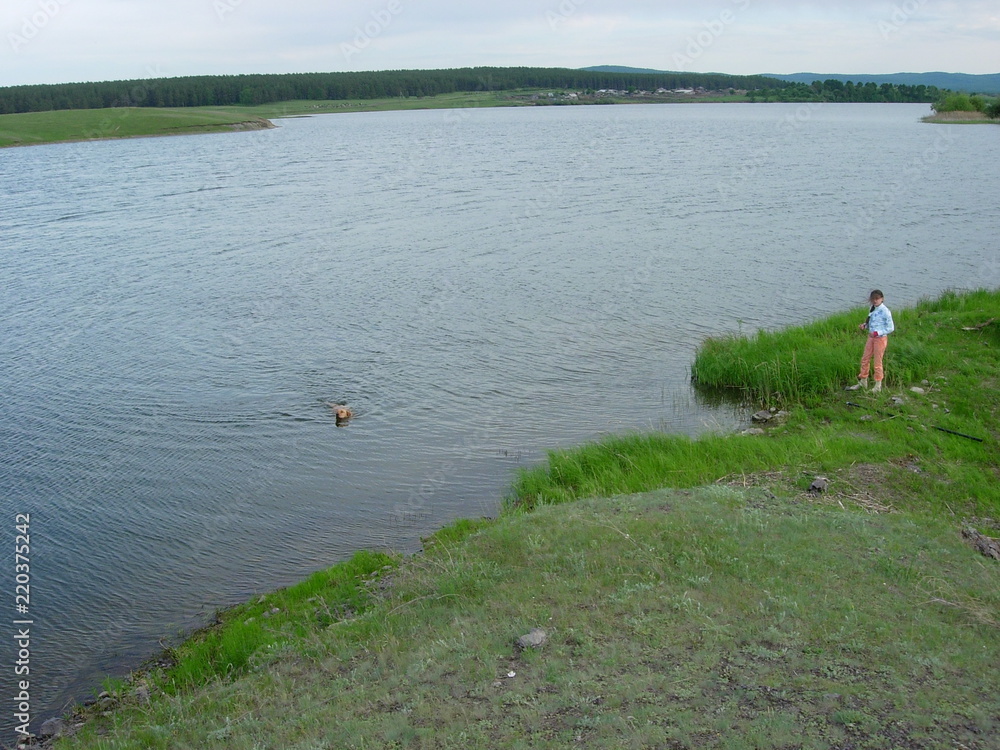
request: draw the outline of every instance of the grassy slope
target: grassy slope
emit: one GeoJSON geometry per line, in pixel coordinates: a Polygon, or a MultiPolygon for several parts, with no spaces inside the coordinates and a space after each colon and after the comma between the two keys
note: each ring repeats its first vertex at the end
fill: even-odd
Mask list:
{"type": "Polygon", "coordinates": [[[302,100],[279,102],[248,107],[233,106],[218,108],[234,113],[245,112],[270,119],[328,113],[359,112],[428,109],[444,109],[474,107],[518,106],[525,103],[510,98],[509,92],[457,92],[429,97],[412,97],[383,99],[327,100],[302,100]]]}
{"type": "MultiPolygon", "coordinates": [[[[428,540],[424,554],[403,560],[361,555],[327,587],[321,578],[229,612],[226,626],[203,633],[179,649],[180,668],[140,677],[140,691],[118,684],[119,710],[94,720],[59,748],[214,747],[538,747],[797,748],[994,747],[1000,720],[995,668],[1000,650],[1000,565],[975,553],[958,532],[969,515],[1000,517],[996,461],[999,292],[946,296],[910,311],[894,311],[898,326],[889,354],[917,347],[931,352],[912,365],[937,388],[922,396],[903,389],[901,379],[883,396],[848,394],[807,369],[781,368],[809,409],[791,403],[792,420],[762,436],[711,436],[695,441],[665,436],[627,436],[551,456],[548,464],[520,476],[516,499],[496,521],[460,522],[428,540]],[[539,649],[519,651],[513,640],[537,625],[549,631],[549,641],[539,649]],[[247,649],[225,650],[225,635],[248,628],[264,634],[247,649]],[[832,479],[828,493],[813,496],[803,489],[820,470],[832,479]],[[939,422],[986,439],[978,443],[929,428],[939,422]],[[370,577],[398,565],[386,579],[370,577]]],[[[849,381],[862,341],[850,334],[858,315],[848,314],[805,328],[757,336],[758,347],[733,339],[742,359],[764,367],[809,336],[849,381]]],[[[744,362],[717,382],[751,389],[744,362]]],[[[987,534],[998,522],[976,521],[987,534]]]]}
{"type": "Polygon", "coordinates": [[[0,115],[0,146],[32,145],[46,143],[114,138],[212,132],[227,132],[240,129],[267,127],[268,123],[252,113],[215,108],[167,109],[141,108],[111,108],[113,109],[69,110],[18,114],[0,115]]]}

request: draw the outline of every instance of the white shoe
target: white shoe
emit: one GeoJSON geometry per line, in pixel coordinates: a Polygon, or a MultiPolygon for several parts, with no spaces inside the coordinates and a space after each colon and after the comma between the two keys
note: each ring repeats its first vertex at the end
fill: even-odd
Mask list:
{"type": "Polygon", "coordinates": [[[855,391],[865,389],[867,389],[867,379],[858,379],[857,383],[851,386],[846,387],[845,390],[850,391],[855,391]]]}
{"type": "Polygon", "coordinates": [[[877,393],[882,391],[882,381],[876,381],[872,390],[873,393],[877,393]]]}

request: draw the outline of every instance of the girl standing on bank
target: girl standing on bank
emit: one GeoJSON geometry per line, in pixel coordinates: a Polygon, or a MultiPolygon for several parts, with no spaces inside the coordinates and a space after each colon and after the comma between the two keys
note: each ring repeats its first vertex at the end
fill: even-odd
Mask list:
{"type": "Polygon", "coordinates": [[[859,329],[869,331],[861,362],[857,385],[852,386],[852,390],[867,388],[867,381],[871,363],[874,369],[874,385],[873,392],[878,392],[882,390],[882,382],[884,377],[883,358],[887,343],[887,337],[895,330],[890,310],[884,304],[884,297],[881,291],[876,289],[872,291],[869,298],[870,308],[869,315],[865,322],[859,325],[859,329]]]}

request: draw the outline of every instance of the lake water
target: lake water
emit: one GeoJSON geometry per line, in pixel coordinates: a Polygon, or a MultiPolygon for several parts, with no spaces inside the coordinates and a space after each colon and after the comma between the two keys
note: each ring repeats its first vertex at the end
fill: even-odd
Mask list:
{"type": "MultiPolygon", "coordinates": [[[[862,303],[872,286],[884,289],[890,308],[948,289],[1000,284],[995,232],[1000,223],[999,128],[923,124],[924,105],[697,105],[693,104],[369,113],[280,120],[275,131],[57,145],[0,151],[0,341],[0,483],[8,563],[1,578],[12,603],[0,654],[0,692],[14,695],[14,527],[15,513],[31,513],[31,693],[34,724],[90,690],[107,671],[120,674],[221,607],[290,583],[368,546],[416,551],[420,538],[454,518],[495,514],[517,468],[539,461],[546,450],[633,429],[688,433],[735,429],[741,412],[700,402],[689,386],[689,366],[699,341],[710,334],[794,324],[862,303]],[[339,429],[324,402],[348,402],[358,416],[339,429]]],[[[0,742],[12,737],[9,701],[0,742]]]]}

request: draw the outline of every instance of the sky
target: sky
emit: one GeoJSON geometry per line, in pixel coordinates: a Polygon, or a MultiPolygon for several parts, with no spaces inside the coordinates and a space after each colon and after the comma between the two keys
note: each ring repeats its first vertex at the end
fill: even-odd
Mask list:
{"type": "Polygon", "coordinates": [[[699,3],[645,0],[383,0],[3,0],[0,9],[0,86],[214,74],[315,72],[491,66],[578,67],[616,65],[667,70],[740,74],[813,72],[845,74],[942,71],[979,74],[1000,72],[1000,2],[951,2],[928,0],[781,2],[774,0],[704,0],[699,3]]]}

